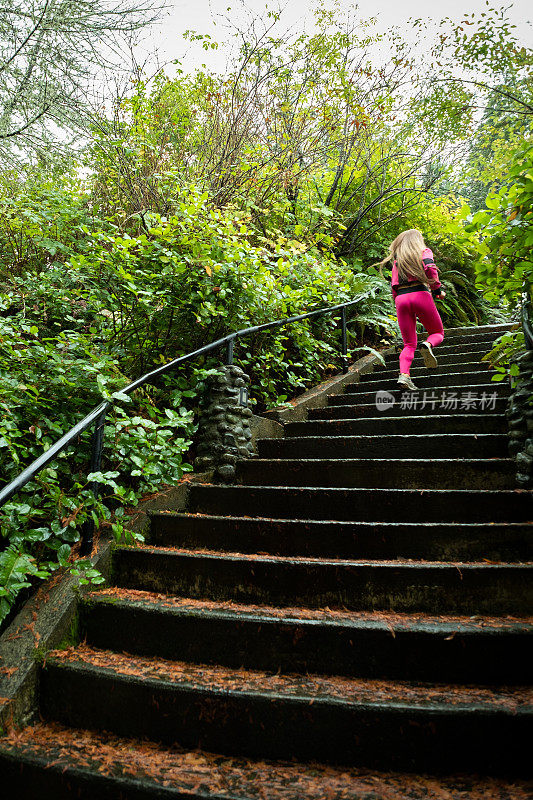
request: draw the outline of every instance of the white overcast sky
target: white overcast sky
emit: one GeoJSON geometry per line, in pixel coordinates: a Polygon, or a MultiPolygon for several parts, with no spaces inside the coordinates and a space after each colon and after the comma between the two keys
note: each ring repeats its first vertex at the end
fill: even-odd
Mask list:
{"type": "MultiPolygon", "coordinates": [[[[159,62],[163,63],[180,58],[187,71],[203,63],[216,70],[223,70],[226,60],[222,51],[205,53],[198,45],[192,47],[183,41],[183,33],[188,29],[209,35],[224,47],[230,36],[220,15],[224,15],[242,26],[247,16],[245,8],[252,12],[265,13],[265,9],[273,9],[277,0],[218,0],[166,0],[169,6],[161,23],[145,37],[143,48],[138,51],[140,57],[143,50],[157,52],[159,62]]],[[[426,0],[361,0],[357,5],[359,14],[362,18],[377,17],[376,30],[384,30],[393,25],[403,25],[410,18],[439,19],[446,16],[458,21],[466,13],[486,11],[489,6],[485,0],[447,0],[441,3],[431,3],[426,0]]],[[[495,2],[489,4],[499,8],[511,6],[507,14],[516,27],[515,32],[522,45],[533,46],[533,29],[530,23],[533,19],[533,3],[529,0],[517,0],[503,4],[495,2]]],[[[312,0],[284,0],[283,28],[291,26],[295,33],[310,27],[312,0]]],[[[339,0],[339,5],[343,10],[355,5],[350,0],[339,0]]],[[[168,69],[170,75],[174,70],[168,69]]]]}

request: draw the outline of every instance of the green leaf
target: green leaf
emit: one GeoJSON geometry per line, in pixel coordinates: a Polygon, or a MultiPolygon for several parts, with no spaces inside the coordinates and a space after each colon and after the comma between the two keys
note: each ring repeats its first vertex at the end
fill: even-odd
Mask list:
{"type": "Polygon", "coordinates": [[[118,391],[111,394],[111,398],[118,400],[125,403],[132,403],[132,398],[128,395],[121,391],[118,391]]]}
{"type": "Polygon", "coordinates": [[[58,561],[61,566],[66,566],[68,562],[70,556],[71,550],[70,546],[68,544],[64,544],[59,547],[57,554],[58,561]]]}

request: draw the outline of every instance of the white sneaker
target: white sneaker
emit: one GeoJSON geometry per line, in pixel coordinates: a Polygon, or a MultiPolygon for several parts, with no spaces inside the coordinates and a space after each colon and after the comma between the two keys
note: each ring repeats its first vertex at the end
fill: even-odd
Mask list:
{"type": "Polygon", "coordinates": [[[403,385],[412,390],[416,390],[418,389],[412,381],[409,375],[405,373],[400,373],[397,383],[403,385]]]}
{"type": "Polygon", "coordinates": [[[437,367],[437,360],[433,352],[431,344],[427,341],[423,341],[421,345],[421,352],[424,363],[427,368],[433,368],[437,367]]]}

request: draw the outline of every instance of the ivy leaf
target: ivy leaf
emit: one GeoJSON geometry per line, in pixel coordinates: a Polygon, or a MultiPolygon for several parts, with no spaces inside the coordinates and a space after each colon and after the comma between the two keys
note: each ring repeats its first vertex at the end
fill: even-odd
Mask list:
{"type": "Polygon", "coordinates": [[[70,556],[71,550],[71,546],[65,543],[59,547],[57,553],[57,557],[59,564],[63,567],[67,565],[70,556]]]}

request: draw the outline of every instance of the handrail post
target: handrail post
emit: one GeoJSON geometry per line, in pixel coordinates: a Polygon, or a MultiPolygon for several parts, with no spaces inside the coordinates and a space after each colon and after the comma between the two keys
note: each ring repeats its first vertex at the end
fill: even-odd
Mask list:
{"type": "Polygon", "coordinates": [[[526,350],[533,350],[533,332],[531,328],[530,309],[531,301],[527,283],[524,281],[522,288],[521,299],[522,300],[521,307],[521,323],[525,341],[526,350]]]}
{"type": "Polygon", "coordinates": [[[233,365],[234,361],[234,346],[235,336],[233,336],[227,341],[226,356],[226,365],[233,365]]]}
{"type": "MultiPolygon", "coordinates": [[[[100,471],[102,462],[104,438],[104,429],[107,410],[106,408],[96,420],[95,425],[92,442],[92,448],[89,472],[92,473],[100,471]]],[[[91,514],[82,525],[81,543],[80,552],[83,556],[91,553],[94,538],[95,524],[91,514]]],[[[91,481],[90,487],[96,499],[100,493],[100,483],[97,481],[91,481]]]]}
{"type": "Polygon", "coordinates": [[[347,320],[346,307],[347,306],[343,305],[341,313],[342,329],[342,352],[343,374],[346,374],[348,371],[347,358],[347,320]]]}

